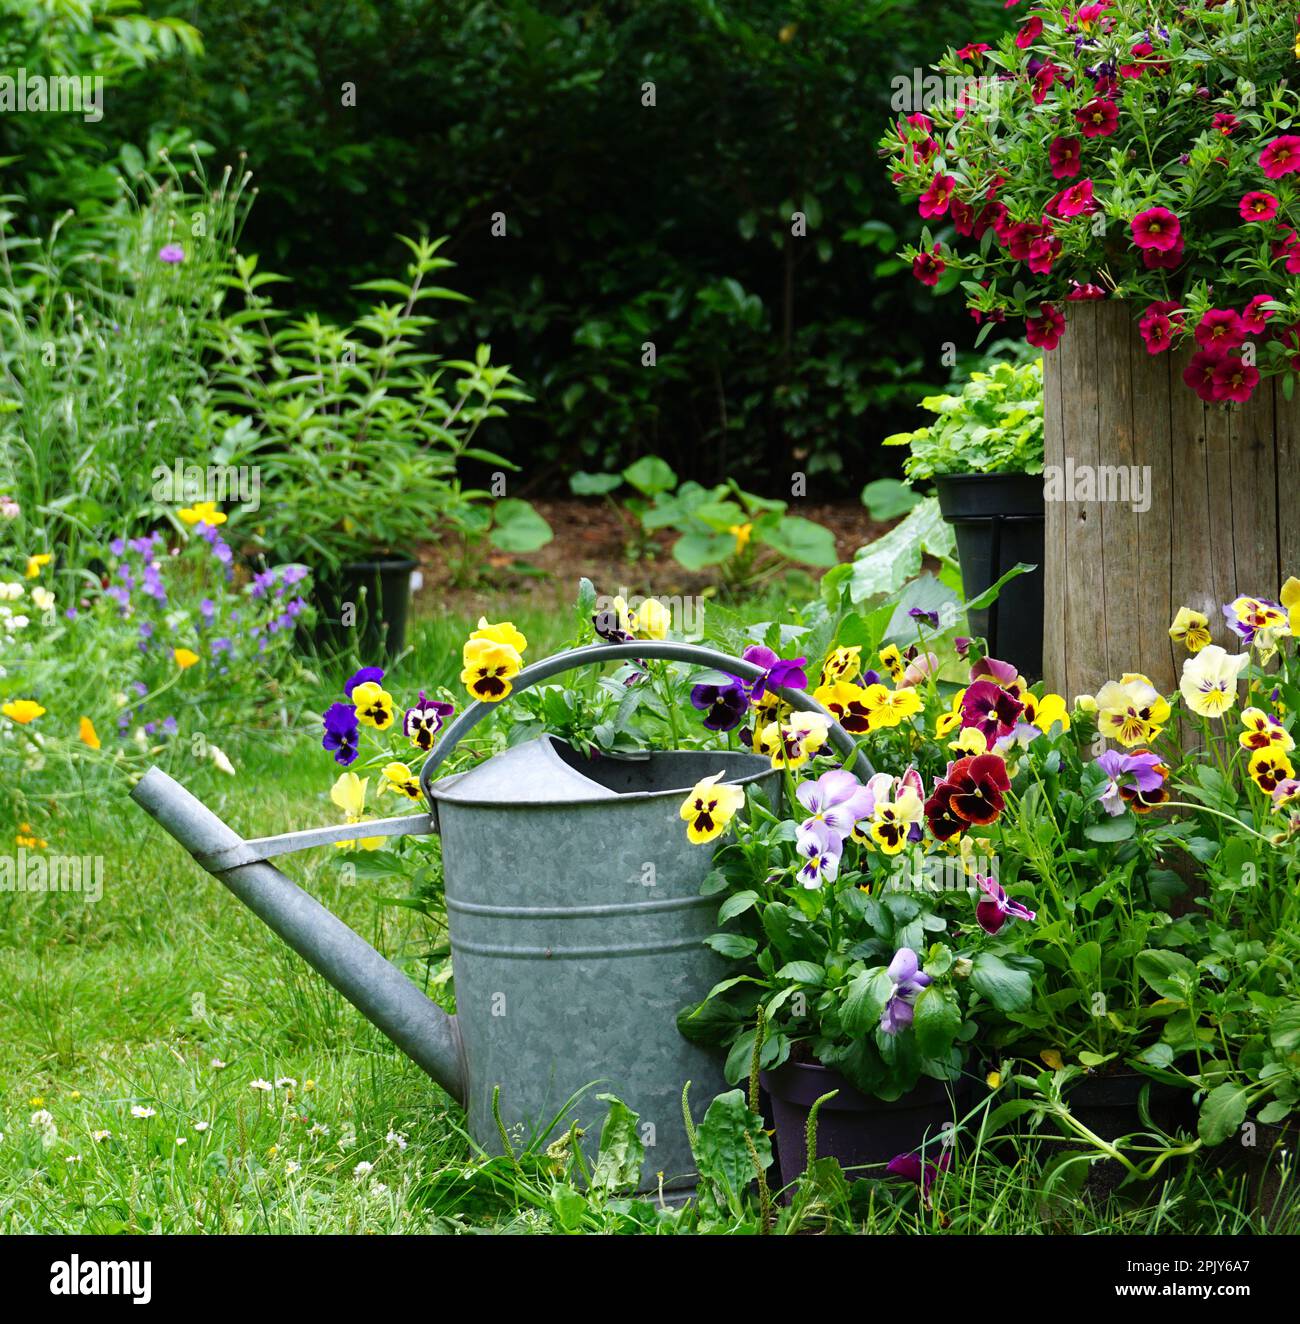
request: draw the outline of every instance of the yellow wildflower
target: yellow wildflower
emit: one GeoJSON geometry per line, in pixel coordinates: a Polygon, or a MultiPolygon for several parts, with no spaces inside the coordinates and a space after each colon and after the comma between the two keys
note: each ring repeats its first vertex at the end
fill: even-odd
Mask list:
{"type": "Polygon", "coordinates": [[[191,526],[202,523],[212,527],[218,526],[227,522],[227,516],[212,502],[199,502],[192,507],[182,508],[178,511],[178,515],[186,524],[191,526]]]}
{"type": "Polygon", "coordinates": [[[25,577],[29,579],[37,577],[43,567],[49,564],[52,559],[51,554],[38,554],[27,557],[25,577]]]}
{"type": "Polygon", "coordinates": [[[79,724],[79,740],[93,750],[101,749],[101,743],[91,719],[86,716],[81,716],[79,724]]]}
{"type": "Polygon", "coordinates": [[[195,652],[186,648],[177,648],[173,650],[173,658],[180,669],[185,670],[199,662],[200,658],[195,652]]]}
{"type": "Polygon", "coordinates": [[[703,844],[721,835],[736,812],[744,803],[744,792],[740,787],[718,784],[725,773],[722,771],[697,783],[680,808],[680,817],[687,822],[687,840],[694,844],[703,844]]]}
{"type": "Polygon", "coordinates": [[[25,725],[45,714],[47,710],[35,701],[26,699],[17,699],[5,703],[0,709],[4,715],[20,725],[25,725]]]}

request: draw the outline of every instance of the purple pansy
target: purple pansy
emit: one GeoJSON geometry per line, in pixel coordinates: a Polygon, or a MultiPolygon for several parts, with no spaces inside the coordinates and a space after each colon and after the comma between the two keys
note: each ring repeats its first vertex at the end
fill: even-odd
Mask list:
{"type": "Polygon", "coordinates": [[[925,1161],[920,1153],[909,1153],[897,1155],[888,1162],[886,1170],[891,1175],[900,1177],[913,1183],[919,1187],[923,1198],[928,1202],[930,1189],[939,1173],[948,1170],[951,1164],[952,1152],[950,1147],[944,1146],[937,1161],[925,1161]]]}
{"type": "Polygon", "coordinates": [[[1132,787],[1140,794],[1161,790],[1165,779],[1165,769],[1158,755],[1145,750],[1130,754],[1108,749],[1094,761],[1106,774],[1108,778],[1097,797],[1108,815],[1117,816],[1124,812],[1125,804],[1122,792],[1125,787],[1132,787]]]}
{"type": "Polygon", "coordinates": [[[769,687],[805,690],[808,684],[808,679],[805,671],[806,659],[801,657],[793,660],[780,659],[771,649],[761,645],[751,645],[744,650],[743,659],[763,669],[764,675],[753,682],[750,695],[755,702],[761,699],[769,687]]]}
{"type": "Polygon", "coordinates": [[[728,675],[726,682],[722,684],[699,684],[692,688],[690,698],[694,707],[706,713],[703,724],[707,729],[722,732],[733,730],[744,718],[749,706],[749,697],[743,682],[737,677],[728,675]]]}
{"type": "Polygon", "coordinates": [[[870,815],[874,808],[875,797],[870,789],[860,783],[855,775],[845,770],[832,770],[823,774],[815,780],[802,782],[796,790],[796,798],[811,816],[802,826],[801,831],[820,823],[825,826],[841,841],[851,833],[856,822],[870,815]]]}
{"type": "Polygon", "coordinates": [[[347,697],[351,698],[354,688],[361,684],[372,682],[377,683],[381,681],[385,673],[383,668],[370,666],[361,668],[350,677],[343,685],[343,691],[347,697]]]}
{"type": "Polygon", "coordinates": [[[1024,705],[992,681],[980,679],[967,686],[962,702],[962,728],[976,728],[985,738],[987,747],[991,747],[998,738],[1008,735],[1015,729],[1024,705]]]}
{"type": "Polygon", "coordinates": [[[441,728],[444,720],[454,713],[454,704],[435,700],[428,700],[422,690],[416,704],[406,711],[403,721],[403,734],[420,750],[427,752],[432,748],[436,734],[441,728]]]}
{"type": "Polygon", "coordinates": [[[900,948],[886,970],[893,987],[892,993],[881,1014],[880,1029],[884,1034],[893,1035],[910,1026],[913,1020],[913,1004],[923,989],[931,983],[931,978],[919,969],[919,958],[911,948],[900,948]]]}
{"type": "Polygon", "coordinates": [[[842,850],[842,841],[821,822],[813,822],[799,829],[796,847],[797,854],[805,861],[797,871],[797,877],[806,889],[818,889],[824,881],[832,881],[836,878],[842,850]]]}
{"type": "Polygon", "coordinates": [[[985,896],[976,903],[976,917],[982,928],[991,935],[996,935],[1009,919],[1033,921],[1037,915],[1018,902],[1010,900],[1006,892],[995,879],[976,873],[975,879],[979,889],[985,896]]]}
{"type": "Polygon", "coordinates": [[[358,756],[359,728],[355,706],[335,702],[323,716],[324,735],[321,743],[324,749],[334,751],[335,763],[345,767],[351,764],[358,756]]]}

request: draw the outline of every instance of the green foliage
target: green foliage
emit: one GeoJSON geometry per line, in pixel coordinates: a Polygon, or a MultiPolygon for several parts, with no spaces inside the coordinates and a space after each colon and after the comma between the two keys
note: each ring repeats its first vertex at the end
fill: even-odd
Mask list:
{"type": "Polygon", "coordinates": [[[764,498],[742,490],[733,478],[710,489],[690,480],[679,483],[673,469],[659,456],[644,456],[623,470],[621,475],[579,472],[571,476],[570,486],[575,495],[611,495],[624,481],[639,494],[624,501],[626,508],[640,524],[641,548],[653,547],[653,535],[665,530],[678,534],[671,552],[677,562],[692,572],[719,565],[724,586],[734,590],[774,576],[791,563],[819,567],[836,565],[835,538],[829,529],[803,517],[788,515],[786,502],[764,498]]]}
{"type": "Polygon", "coordinates": [[[914,431],[894,434],[884,439],[883,445],[910,447],[910,453],[903,466],[907,476],[914,481],[945,475],[969,473],[1042,473],[1043,464],[1043,410],[1042,363],[1040,359],[1020,365],[998,363],[988,372],[974,372],[960,393],[923,398],[922,407],[937,415],[937,422],[914,431]]]}
{"type": "Polygon", "coordinates": [[[246,149],[268,202],[252,220],[248,248],[293,279],[293,303],[351,317],[350,286],[394,259],[392,233],[447,232],[473,305],[449,310],[434,338],[444,351],[489,337],[535,398],[514,411],[506,454],[551,478],[579,468],[617,468],[650,451],[706,484],[734,473],[750,486],[786,484],[789,472],[865,475],[878,464],[876,436],[907,424],[915,399],[942,380],[928,302],[895,254],[911,212],[879,186],[871,144],[896,95],[892,79],[928,62],[935,47],[1007,23],[1000,0],[973,0],[959,11],[939,0],[900,6],[888,0],[746,0],[614,0],[600,5],[511,0],[475,5],[406,0],[277,4],[270,0],[165,0],[156,7],[189,20],[204,34],[205,59],[180,63],[117,113],[173,126],[227,153],[246,149]],[[658,349],[654,368],[642,366],[648,340],[658,349]]]}
{"type": "Polygon", "coordinates": [[[313,315],[270,326],[278,315],[263,287],[279,278],[259,271],[256,257],[234,256],[234,272],[223,282],[241,296],[238,306],[213,318],[207,328],[208,345],[217,362],[208,427],[230,463],[259,465],[272,502],[259,522],[258,540],[277,555],[312,560],[327,568],[385,553],[407,554],[448,520],[471,540],[486,537],[511,553],[534,550],[552,537],[549,526],[528,503],[512,498],[491,509],[492,492],[462,487],[456,465],[466,459],[511,469],[511,461],[473,444],[482,423],[504,415],[504,402],[526,399],[508,367],[491,365],[489,346],[479,345],[472,360],[444,359],[419,348],[435,319],[416,310],[430,301],[458,300],[464,297],[427,279],[453,263],[437,254],[444,241],[402,238],[411,255],[403,279],[367,280],[360,289],[393,296],[395,301],[377,303],[347,326],[334,326],[313,315]]]}

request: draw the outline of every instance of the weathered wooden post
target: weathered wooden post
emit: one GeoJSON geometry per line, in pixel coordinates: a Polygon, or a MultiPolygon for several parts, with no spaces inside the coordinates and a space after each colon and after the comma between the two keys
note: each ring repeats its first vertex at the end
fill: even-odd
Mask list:
{"type": "Polygon", "coordinates": [[[1220,607],[1240,594],[1275,598],[1287,574],[1300,574],[1300,395],[1288,402],[1277,378],[1264,378],[1246,405],[1205,405],[1181,379],[1191,351],[1148,355],[1136,326],[1135,305],[1106,301],[1071,305],[1066,332],[1056,350],[1045,355],[1045,477],[1046,515],[1044,673],[1049,689],[1073,698],[1127,672],[1143,672],[1165,693],[1175,689],[1185,653],[1168,638],[1168,626],[1182,604],[1207,614],[1215,641],[1232,646],[1220,607]],[[1129,467],[1146,490],[1113,483],[1115,465],[1129,467]],[[1054,495],[1053,465],[1061,476],[1054,495]]]}

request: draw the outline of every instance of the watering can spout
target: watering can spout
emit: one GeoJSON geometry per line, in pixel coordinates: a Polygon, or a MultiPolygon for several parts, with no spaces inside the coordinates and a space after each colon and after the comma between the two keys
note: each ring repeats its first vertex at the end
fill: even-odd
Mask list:
{"type": "MultiPolygon", "coordinates": [[[[155,766],[133,788],[130,796],[205,867],[458,1102],[465,1103],[466,1077],[458,1024],[349,927],[267,861],[257,842],[248,842],[170,776],[155,766]]],[[[368,833],[380,825],[367,824],[368,833]]],[[[320,844],[304,840],[301,845],[320,844]]]]}

